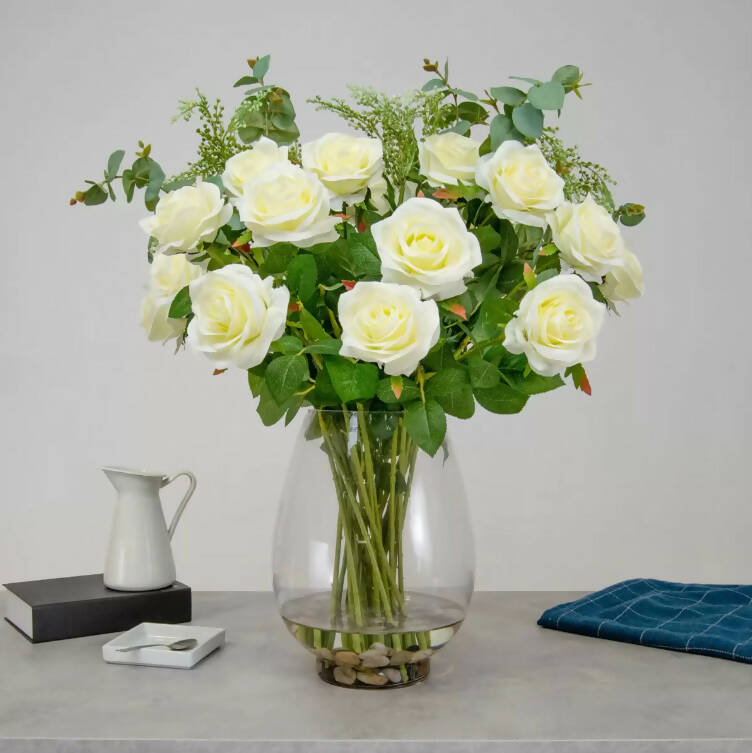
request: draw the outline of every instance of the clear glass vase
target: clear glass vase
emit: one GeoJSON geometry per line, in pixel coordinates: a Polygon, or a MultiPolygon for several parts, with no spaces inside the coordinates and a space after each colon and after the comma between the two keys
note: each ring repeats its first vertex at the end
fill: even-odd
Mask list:
{"type": "Polygon", "coordinates": [[[310,409],[296,444],[280,503],[274,538],[274,588],[282,618],[293,636],[317,658],[317,672],[327,682],[348,687],[377,688],[399,687],[422,680],[428,675],[431,657],[460,629],[473,591],[474,561],[473,540],[462,479],[449,443],[445,442],[433,458],[420,450],[408,436],[402,411],[378,412],[310,409]]]}

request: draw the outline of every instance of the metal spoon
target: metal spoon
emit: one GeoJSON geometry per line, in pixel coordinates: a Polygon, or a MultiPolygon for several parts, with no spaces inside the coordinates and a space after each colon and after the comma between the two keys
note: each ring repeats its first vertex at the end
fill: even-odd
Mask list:
{"type": "Polygon", "coordinates": [[[198,644],[197,639],[191,638],[178,640],[170,643],[156,643],[144,644],[122,648],[118,648],[117,651],[122,652],[127,652],[143,648],[152,647],[164,647],[174,651],[186,651],[195,648],[198,644]]]}

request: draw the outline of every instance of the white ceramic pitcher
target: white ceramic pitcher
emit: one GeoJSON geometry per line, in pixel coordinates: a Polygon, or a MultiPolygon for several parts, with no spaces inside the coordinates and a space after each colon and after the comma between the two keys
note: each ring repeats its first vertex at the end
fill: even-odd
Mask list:
{"type": "Polygon", "coordinates": [[[192,473],[183,471],[169,476],[121,467],[104,467],[103,470],[117,491],[117,500],[104,572],[104,584],[111,589],[125,591],[147,591],[167,587],[175,581],[176,573],[170,542],[180,518],[196,486],[196,480],[192,473]],[[181,476],[189,478],[189,487],[177,508],[169,527],[167,527],[158,490],[181,476]]]}

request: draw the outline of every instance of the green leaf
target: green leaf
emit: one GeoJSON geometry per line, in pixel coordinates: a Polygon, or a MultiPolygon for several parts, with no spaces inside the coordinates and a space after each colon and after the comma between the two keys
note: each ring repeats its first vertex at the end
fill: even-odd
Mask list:
{"type": "Polygon", "coordinates": [[[270,362],[265,375],[267,384],[272,397],[280,406],[290,398],[298,390],[309,375],[308,362],[306,357],[302,355],[284,355],[275,358],[270,362]]]}
{"type": "Polygon", "coordinates": [[[503,114],[498,114],[491,120],[489,135],[490,141],[490,150],[495,151],[505,140],[522,140],[523,136],[515,127],[511,119],[507,116],[503,114]]]}
{"type": "Polygon", "coordinates": [[[185,318],[192,313],[192,305],[190,297],[189,286],[185,286],[176,294],[170,306],[168,313],[168,318],[180,319],[185,318]]]}
{"type": "Polygon", "coordinates": [[[460,366],[455,359],[453,350],[446,342],[439,341],[429,352],[423,361],[424,368],[429,371],[438,372],[448,368],[456,368],[460,366]]]}
{"type": "Polygon", "coordinates": [[[511,384],[513,388],[524,394],[529,395],[541,394],[564,385],[564,382],[558,374],[550,377],[542,376],[534,372],[530,372],[526,377],[518,372],[504,376],[511,384]]]}
{"type": "Polygon", "coordinates": [[[511,388],[507,384],[500,383],[494,387],[488,388],[477,388],[474,390],[475,396],[482,407],[491,412],[501,414],[511,414],[520,412],[527,402],[528,396],[511,388]]]}
{"type": "Polygon", "coordinates": [[[300,353],[303,349],[303,343],[296,337],[292,335],[284,335],[271,343],[270,348],[273,352],[281,353],[287,355],[300,353]]]}
{"type": "Polygon", "coordinates": [[[333,387],[342,402],[346,403],[361,400],[367,400],[375,396],[379,381],[379,368],[373,363],[354,363],[346,358],[339,356],[325,356],[326,369],[329,373],[333,387]]]}
{"type": "Polygon", "coordinates": [[[471,231],[478,239],[482,254],[497,250],[498,249],[501,238],[498,232],[488,225],[483,226],[472,229],[471,231]]]}
{"type": "Polygon", "coordinates": [[[260,390],[259,401],[257,407],[257,412],[265,426],[271,426],[282,418],[287,411],[288,406],[277,403],[271,394],[268,384],[265,381],[260,390]]]}
{"type": "Polygon", "coordinates": [[[107,192],[99,185],[95,184],[84,192],[84,205],[89,206],[98,205],[103,203],[107,200],[108,196],[107,192]]]}
{"type": "Polygon", "coordinates": [[[316,262],[313,256],[309,254],[300,254],[291,260],[287,268],[286,281],[287,287],[306,305],[310,304],[311,300],[317,291],[317,269],[316,262]]]}
{"type": "MultiPolygon", "coordinates": [[[[248,370],[248,382],[251,392],[254,397],[258,398],[265,383],[263,371],[258,371],[258,367],[254,367],[248,370]]],[[[266,365],[267,364],[263,363],[261,365],[265,371],[266,365]]]]}
{"type": "Polygon", "coordinates": [[[322,340],[330,340],[334,338],[326,331],[318,320],[307,309],[303,308],[299,314],[301,326],[308,339],[314,342],[322,340]]]}
{"type": "Polygon", "coordinates": [[[517,130],[525,136],[532,139],[536,139],[542,134],[544,118],[541,111],[528,102],[514,109],[512,113],[512,120],[517,130]]]}
{"type": "Polygon", "coordinates": [[[372,241],[370,234],[354,234],[347,238],[342,238],[327,246],[325,250],[325,257],[332,269],[332,273],[342,279],[357,280],[367,278],[379,278],[381,273],[381,262],[374,249],[370,248],[369,239],[372,241]]]}
{"type": "Polygon", "coordinates": [[[146,187],[144,198],[146,208],[150,211],[154,211],[159,200],[160,191],[165,178],[165,175],[160,165],[156,162],[152,161],[149,177],[149,181],[146,187]]]}
{"type": "Polygon", "coordinates": [[[254,84],[254,83],[258,83],[258,79],[254,76],[246,75],[237,80],[233,85],[233,87],[237,87],[254,84]]]}
{"type": "Polygon", "coordinates": [[[121,149],[113,152],[108,159],[107,168],[106,172],[109,179],[111,180],[115,178],[117,174],[126,151],[121,149]]]}
{"type": "Polygon", "coordinates": [[[472,125],[468,120],[460,119],[453,125],[443,131],[445,133],[453,132],[462,135],[467,135],[470,131],[472,125]]]}
{"type": "Polygon", "coordinates": [[[384,378],[379,381],[377,392],[377,396],[383,403],[390,404],[407,403],[420,398],[420,391],[418,386],[414,381],[403,376],[401,380],[402,391],[398,399],[395,395],[392,382],[392,378],[384,378]]]}
{"type": "Polygon", "coordinates": [[[232,249],[214,244],[212,244],[204,248],[210,259],[207,268],[209,272],[231,264],[239,263],[238,257],[233,253],[232,249]]]}
{"type": "Polygon", "coordinates": [[[322,340],[306,347],[303,352],[307,353],[327,355],[336,355],[338,354],[342,344],[340,339],[331,339],[327,340],[322,340]]]}
{"type": "Polygon", "coordinates": [[[481,341],[489,340],[501,334],[503,328],[512,317],[514,312],[512,309],[517,305],[508,299],[500,297],[488,297],[482,302],[477,319],[472,329],[472,333],[476,340],[481,341]]]}
{"type": "Polygon", "coordinates": [[[552,76],[552,80],[557,82],[567,89],[571,89],[581,78],[581,73],[578,67],[573,65],[566,65],[557,69],[552,76]]]}
{"type": "Polygon", "coordinates": [[[439,78],[433,78],[428,81],[423,85],[421,90],[425,92],[440,88],[444,86],[444,82],[439,78]]]}
{"type": "Polygon", "coordinates": [[[312,405],[320,406],[329,405],[337,405],[339,402],[339,398],[333,387],[328,371],[324,369],[318,373],[315,383],[315,389],[307,394],[307,398],[312,405]]]}
{"type": "Polygon", "coordinates": [[[452,91],[460,96],[472,101],[478,101],[479,97],[474,93],[466,90],[454,88],[452,91]]]}
{"type": "Polygon", "coordinates": [[[468,122],[472,124],[484,123],[488,117],[488,113],[486,109],[478,103],[470,101],[462,102],[457,106],[457,115],[460,119],[468,122]]]}
{"type": "Polygon", "coordinates": [[[531,87],[528,92],[528,99],[531,105],[541,110],[559,110],[563,107],[565,95],[565,91],[563,85],[557,81],[552,81],[531,87]]]}
{"type": "Polygon", "coordinates": [[[135,188],[135,179],[131,169],[127,169],[122,172],[121,180],[127,203],[132,200],[135,188]]]}
{"type": "Polygon", "coordinates": [[[265,277],[271,275],[284,273],[287,269],[292,260],[298,254],[298,249],[292,243],[277,243],[264,249],[265,258],[264,263],[260,265],[259,270],[260,276],[265,277]]]}
{"type": "Polygon", "coordinates": [[[519,80],[527,82],[533,84],[537,84],[542,83],[540,80],[532,78],[527,77],[513,76],[509,76],[510,79],[519,80]]]}
{"type": "Polygon", "coordinates": [[[410,436],[418,446],[431,456],[435,455],[444,440],[446,429],[446,419],[444,411],[440,404],[432,400],[428,400],[425,404],[419,401],[408,404],[405,409],[405,426],[410,436]]]}
{"type": "Polygon", "coordinates": [[[620,220],[622,225],[629,226],[635,226],[641,222],[645,217],[645,213],[637,215],[620,215],[620,220]]]}
{"type": "Polygon", "coordinates": [[[496,99],[501,101],[505,104],[512,106],[517,106],[523,103],[526,98],[526,93],[515,87],[501,86],[503,87],[490,87],[490,94],[496,99]]]}
{"type": "Polygon", "coordinates": [[[426,384],[425,390],[426,398],[434,400],[449,414],[464,419],[472,416],[475,409],[475,403],[472,389],[467,372],[464,368],[453,368],[436,373],[426,384]]]}
{"type": "Polygon", "coordinates": [[[472,356],[468,358],[468,363],[469,375],[471,384],[474,388],[487,389],[494,387],[500,383],[500,373],[496,367],[478,355],[474,357],[472,356]]]}
{"type": "Polygon", "coordinates": [[[257,80],[261,81],[265,76],[269,69],[270,63],[270,55],[265,55],[257,60],[253,68],[253,75],[257,80]]]}

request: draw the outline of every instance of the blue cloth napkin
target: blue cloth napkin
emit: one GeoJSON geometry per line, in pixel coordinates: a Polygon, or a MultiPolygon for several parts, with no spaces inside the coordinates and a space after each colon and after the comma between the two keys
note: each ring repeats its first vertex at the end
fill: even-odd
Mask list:
{"type": "Polygon", "coordinates": [[[542,627],[647,646],[708,655],[752,664],[752,586],[726,585],[685,584],[649,579],[633,579],[616,584],[577,600],[547,609],[537,622],[542,627]]]}

